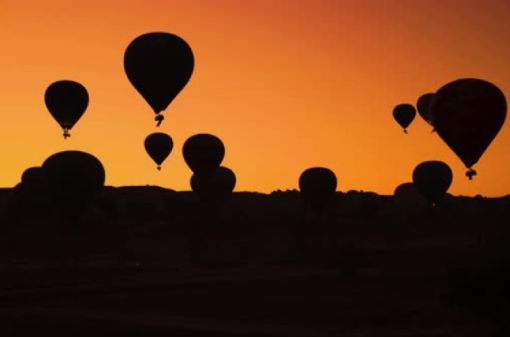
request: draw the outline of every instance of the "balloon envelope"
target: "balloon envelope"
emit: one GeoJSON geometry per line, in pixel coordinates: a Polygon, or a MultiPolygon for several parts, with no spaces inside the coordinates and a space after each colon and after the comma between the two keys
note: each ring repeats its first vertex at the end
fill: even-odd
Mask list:
{"type": "Polygon", "coordinates": [[[187,139],[183,146],[183,154],[185,161],[191,170],[195,173],[201,173],[210,171],[220,165],[225,155],[225,149],[221,140],[216,136],[208,134],[197,134],[187,139]]]}
{"type": "Polygon", "coordinates": [[[125,72],[129,80],[136,89],[143,97],[155,112],[157,114],[166,109],[188,82],[192,74],[194,66],[194,58],[193,53],[189,45],[181,38],[173,34],[162,32],[153,32],[144,34],[134,39],[127,48],[124,55],[124,64],[125,72]]]}
{"type": "Polygon", "coordinates": [[[53,117],[65,131],[64,136],[68,136],[67,131],[72,129],[72,128],[85,112],[88,106],[89,98],[86,88],[78,82],[63,80],[52,83],[47,89],[45,93],[45,103],[50,113],[53,117]]]}
{"type": "Polygon", "coordinates": [[[144,144],[146,151],[158,166],[158,170],[159,169],[164,160],[168,157],[171,152],[173,148],[173,143],[172,138],[168,135],[164,133],[152,133],[145,138],[144,144]]]}
{"type": "Polygon", "coordinates": [[[103,166],[97,158],[90,154],[79,151],[65,151],[54,154],[45,160],[42,166],[50,191],[57,201],[61,202],[66,205],[70,203],[75,204],[88,201],[101,191],[105,181],[105,171],[103,166]]]}
{"type": "Polygon", "coordinates": [[[500,89],[493,84],[483,80],[468,78],[457,80],[447,84],[438,90],[430,105],[430,120],[436,132],[443,140],[456,154],[468,169],[473,166],[480,158],[501,128],[505,120],[507,107],[505,96],[500,89]]]}
{"type": "Polygon", "coordinates": [[[417,105],[416,104],[419,115],[428,123],[431,124],[430,119],[430,105],[431,101],[435,94],[433,93],[426,93],[418,98],[417,105]]]}
{"type": "Polygon", "coordinates": [[[400,104],[396,106],[393,110],[393,116],[394,118],[402,128],[406,131],[406,129],[414,119],[416,114],[416,110],[415,109],[411,104],[405,104],[407,103],[403,104],[400,104]]]}
{"type": "Polygon", "coordinates": [[[335,194],[337,186],[337,179],[333,171],[327,168],[319,167],[314,167],[306,170],[302,173],[299,179],[299,184],[300,190],[305,200],[313,209],[320,210],[325,207],[328,202],[335,194]]]}
{"type": "Polygon", "coordinates": [[[449,166],[443,162],[439,161],[426,161],[417,165],[413,172],[413,183],[418,191],[431,203],[436,203],[440,198],[444,196],[451,184],[453,176],[452,172],[449,166]]]}
{"type": "Polygon", "coordinates": [[[401,211],[407,213],[411,213],[416,212],[425,208],[427,204],[427,201],[412,182],[408,182],[400,185],[395,189],[394,194],[394,198],[395,204],[399,207],[401,211]]]}
{"type": "Polygon", "coordinates": [[[230,195],[234,189],[236,184],[236,177],[233,171],[226,167],[218,167],[207,173],[194,173],[191,178],[190,183],[192,190],[198,195],[200,199],[208,201],[215,200],[221,201],[230,195]]]}

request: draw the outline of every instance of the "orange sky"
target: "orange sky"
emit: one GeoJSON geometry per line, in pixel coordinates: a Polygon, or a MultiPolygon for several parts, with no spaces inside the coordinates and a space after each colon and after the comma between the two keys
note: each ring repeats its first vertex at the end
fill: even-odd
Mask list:
{"type": "Polygon", "coordinates": [[[77,1],[3,0],[0,4],[0,113],[1,186],[15,186],[25,168],[38,165],[52,153],[67,149],[85,150],[99,157],[107,170],[107,185],[155,184],[179,190],[189,189],[190,172],[182,159],[181,148],[186,138],[198,132],[213,133],[223,140],[227,149],[224,165],[236,171],[238,182],[236,189],[269,192],[276,189],[296,188],[299,174],[309,166],[326,166],[336,171],[341,191],[352,189],[391,193],[399,183],[410,180],[413,168],[421,161],[435,159],[446,161],[454,170],[454,182],[450,191],[455,194],[496,196],[510,193],[510,127],[507,123],[475,168],[479,174],[472,182],[464,177],[465,169],[460,161],[417,115],[406,136],[392,118],[392,108],[400,102],[415,103],[418,96],[459,77],[479,77],[495,83],[506,93],[510,93],[510,5],[508,1],[431,0],[415,1],[393,0],[299,0],[213,0],[153,1],[143,0],[77,1]],[[190,82],[165,112],[166,119],[161,128],[155,128],[153,112],[128,81],[123,70],[123,53],[130,41],[138,35],[151,31],[168,31],[184,37],[195,51],[196,68],[190,82]],[[43,97],[47,85],[59,79],[77,80],[87,87],[91,99],[88,110],[72,131],[72,137],[64,141],[60,128],[46,110],[43,97]],[[174,150],[159,173],[143,149],[143,140],[147,134],[161,130],[174,138],[174,150]]]}

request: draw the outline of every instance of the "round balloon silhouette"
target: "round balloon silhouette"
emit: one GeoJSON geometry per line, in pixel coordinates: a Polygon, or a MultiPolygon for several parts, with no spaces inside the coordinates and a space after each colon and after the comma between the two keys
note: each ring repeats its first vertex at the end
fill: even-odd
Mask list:
{"type": "Polygon", "coordinates": [[[413,172],[413,183],[418,191],[432,204],[437,203],[446,193],[451,184],[453,177],[452,171],[448,165],[441,161],[425,161],[416,166],[413,172]]]}
{"type": "Polygon", "coordinates": [[[502,91],[492,83],[479,79],[468,78],[457,80],[447,84],[438,90],[430,104],[430,120],[435,130],[441,138],[454,152],[461,160],[468,169],[466,174],[470,179],[477,173],[471,167],[476,164],[502,127],[506,117],[507,105],[505,97],[502,91]]]}
{"type": "Polygon", "coordinates": [[[169,105],[185,86],[188,82],[192,74],[194,67],[194,58],[193,53],[189,45],[181,38],[173,34],[162,32],[154,32],[144,34],[134,39],[127,48],[124,55],[124,66],[125,72],[129,80],[135,88],[148,103],[156,114],[155,119],[159,127],[164,118],[161,112],[166,109],[169,105]]]}
{"type": "Polygon", "coordinates": [[[415,108],[410,104],[404,103],[406,104],[400,104],[396,106],[393,110],[393,117],[404,130],[405,133],[407,133],[407,128],[415,118],[416,112],[415,108]]]}
{"type": "Polygon", "coordinates": [[[203,173],[194,173],[191,178],[190,183],[191,189],[198,195],[201,200],[208,201],[212,201],[214,200],[221,201],[225,200],[229,196],[230,196],[234,189],[236,184],[236,177],[233,171],[229,168],[220,166],[213,169],[209,172],[203,173]]]}
{"type": "Polygon", "coordinates": [[[302,173],[299,179],[299,185],[300,191],[304,198],[304,199],[310,206],[313,210],[321,211],[333,197],[336,191],[337,185],[337,178],[333,171],[327,168],[321,167],[314,167],[306,170],[302,173]]]}
{"type": "Polygon", "coordinates": [[[225,149],[221,140],[216,136],[208,134],[197,134],[187,139],[183,146],[183,156],[190,169],[195,173],[206,173],[213,170],[215,168],[220,166],[225,154],[225,149]]]}
{"type": "Polygon", "coordinates": [[[59,203],[64,210],[77,210],[90,201],[102,190],[105,180],[105,171],[103,166],[99,160],[92,155],[85,152],[77,151],[64,151],[52,155],[44,161],[42,166],[49,190],[55,201],[59,203]]]}
{"type": "Polygon", "coordinates": [[[419,115],[429,124],[431,124],[430,119],[430,105],[431,101],[435,94],[433,93],[426,93],[419,97],[416,104],[419,115]]]}
{"type": "Polygon", "coordinates": [[[172,138],[168,135],[164,133],[152,133],[145,138],[144,144],[146,151],[156,164],[158,165],[156,169],[161,170],[161,165],[171,152],[173,148],[173,143],[172,138]]]}
{"type": "Polygon", "coordinates": [[[46,89],[45,96],[45,103],[50,113],[63,129],[64,133],[63,132],[64,139],[71,137],[69,132],[87,109],[89,98],[86,88],[78,82],[66,80],[62,80],[53,83],[46,89]]]}
{"type": "Polygon", "coordinates": [[[22,173],[21,180],[21,186],[24,190],[34,192],[40,192],[44,190],[44,178],[43,169],[40,167],[29,167],[22,173]]]}
{"type": "Polygon", "coordinates": [[[427,204],[427,201],[424,196],[420,193],[416,187],[416,185],[411,182],[409,182],[398,185],[394,192],[394,201],[398,208],[403,212],[414,213],[425,208],[427,204]]]}

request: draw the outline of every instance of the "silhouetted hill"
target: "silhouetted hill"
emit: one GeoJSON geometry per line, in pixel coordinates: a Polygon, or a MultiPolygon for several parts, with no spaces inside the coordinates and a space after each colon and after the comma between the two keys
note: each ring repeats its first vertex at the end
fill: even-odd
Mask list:
{"type": "MultiPolygon", "coordinates": [[[[474,329],[471,316],[459,313],[451,303],[461,303],[465,308],[476,306],[476,297],[492,285],[482,275],[506,275],[503,261],[510,261],[507,243],[510,239],[510,196],[491,198],[446,195],[434,208],[422,204],[406,210],[393,197],[358,191],[338,192],[321,214],[307,208],[298,190],[267,193],[236,192],[223,204],[201,202],[192,192],[179,192],[155,186],[108,187],[75,218],[63,218],[57,206],[36,194],[27,194],[21,188],[0,189],[1,236],[0,240],[2,296],[5,304],[0,309],[0,323],[13,322],[11,327],[33,327],[34,331],[46,327],[79,335],[85,325],[103,329],[107,321],[114,335],[124,336],[128,331],[144,331],[164,335],[178,331],[194,336],[221,335],[299,336],[298,330],[308,331],[306,336],[354,335],[356,331],[375,335],[466,336],[474,329]],[[50,306],[47,316],[38,311],[38,319],[19,320],[34,308],[50,306]],[[69,324],[61,329],[54,325],[58,318],[67,317],[69,324]],[[119,320],[128,320],[136,316],[136,321],[119,325],[119,320]],[[13,307],[21,313],[15,317],[11,314],[13,307]]],[[[496,326],[503,316],[493,300],[485,306],[492,309],[483,318],[496,326]]]]}

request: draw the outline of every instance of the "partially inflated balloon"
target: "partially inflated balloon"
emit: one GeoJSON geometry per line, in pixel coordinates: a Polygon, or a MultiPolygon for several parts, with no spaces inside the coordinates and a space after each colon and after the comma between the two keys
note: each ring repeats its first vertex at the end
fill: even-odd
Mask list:
{"type": "Polygon", "coordinates": [[[453,176],[450,167],[442,161],[427,161],[419,164],[413,171],[413,183],[418,191],[431,203],[436,203],[440,198],[444,196],[451,184],[453,176]]]}
{"type": "Polygon", "coordinates": [[[435,130],[443,140],[458,156],[469,170],[466,174],[470,178],[477,173],[470,168],[478,161],[500,130],[505,120],[507,107],[505,96],[501,90],[492,83],[478,79],[467,78],[458,80],[447,84],[438,90],[431,102],[430,109],[430,119],[435,130]]]}
{"type": "Polygon", "coordinates": [[[236,177],[233,171],[225,167],[218,167],[207,173],[194,173],[190,181],[191,188],[203,201],[210,201],[214,200],[221,201],[228,197],[232,192],[235,187],[236,181],[236,177]]]}
{"type": "Polygon", "coordinates": [[[302,173],[299,179],[299,184],[300,190],[306,202],[315,210],[322,210],[332,198],[336,192],[337,184],[337,179],[334,173],[330,169],[321,167],[314,167],[306,170],[302,173]]]}
{"type": "Polygon", "coordinates": [[[194,67],[194,58],[193,53],[189,45],[181,38],[173,34],[162,32],[154,32],[141,35],[132,41],[127,48],[124,55],[124,66],[127,77],[132,84],[148,103],[157,115],[156,120],[159,125],[164,117],[159,113],[166,109],[188,82],[192,74],[194,67]]]}
{"type": "Polygon", "coordinates": [[[430,104],[433,97],[434,97],[434,93],[427,93],[421,96],[420,96],[417,102],[417,109],[419,114],[427,123],[431,124],[430,119],[430,104]]]}
{"type": "Polygon", "coordinates": [[[158,171],[161,167],[161,165],[171,152],[173,148],[173,143],[172,138],[168,135],[164,133],[153,133],[145,138],[144,145],[146,150],[149,155],[154,161],[158,166],[158,171]]]}
{"type": "Polygon", "coordinates": [[[57,121],[64,131],[64,139],[70,136],[69,132],[72,128],[85,112],[88,106],[89,98],[86,88],[78,82],[63,80],[52,83],[47,89],[45,93],[45,103],[49,111],[55,120],[57,121]]]}
{"type": "Polygon", "coordinates": [[[52,196],[64,209],[69,208],[76,210],[88,202],[102,190],[105,180],[105,171],[103,166],[97,158],[90,154],[79,151],[65,151],[54,154],[45,160],[42,166],[46,180],[52,196]]]}
{"type": "Polygon", "coordinates": [[[416,111],[414,107],[410,104],[398,104],[393,110],[393,117],[404,130],[405,133],[407,133],[406,129],[414,119],[416,114],[416,111]]]}
{"type": "Polygon", "coordinates": [[[197,134],[187,139],[183,147],[183,155],[186,163],[194,173],[202,173],[211,171],[220,165],[225,155],[225,149],[221,140],[216,136],[208,134],[197,134]]]}

